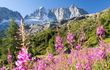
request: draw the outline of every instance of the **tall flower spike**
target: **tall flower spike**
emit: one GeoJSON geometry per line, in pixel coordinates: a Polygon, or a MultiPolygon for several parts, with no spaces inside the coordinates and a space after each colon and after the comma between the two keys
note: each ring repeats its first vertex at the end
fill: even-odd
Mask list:
{"type": "Polygon", "coordinates": [[[68,22],[67,27],[69,33],[70,31],[70,26],[68,22]]]}
{"type": "Polygon", "coordinates": [[[103,38],[101,37],[105,35],[105,31],[104,26],[100,24],[99,17],[101,16],[97,15],[97,20],[96,18],[97,22],[96,20],[97,24],[97,27],[96,32],[97,38],[98,36],[100,40],[101,39],[103,38]]]}
{"type": "Polygon", "coordinates": [[[61,35],[57,35],[56,37],[55,46],[56,50],[58,53],[62,53],[64,48],[63,42],[61,37],[59,36],[61,35]]]}
{"type": "Polygon", "coordinates": [[[77,62],[76,65],[76,70],[82,70],[82,66],[81,62],[77,62]]]}
{"type": "Polygon", "coordinates": [[[80,30],[79,41],[78,42],[82,45],[86,39],[86,36],[84,30],[84,25],[80,25],[81,29],[80,30]]]}
{"type": "Polygon", "coordinates": [[[6,67],[3,65],[2,69],[1,67],[0,70],[6,70],[6,67]]]}
{"type": "Polygon", "coordinates": [[[100,36],[101,38],[104,34],[105,36],[105,30],[103,26],[104,25],[99,25],[97,28],[97,29],[96,33],[98,37],[100,36]]]}
{"type": "Polygon", "coordinates": [[[48,59],[49,61],[53,61],[54,59],[54,58],[53,54],[48,54],[48,59]]]}
{"type": "Polygon", "coordinates": [[[64,48],[63,41],[60,35],[59,34],[59,29],[57,28],[58,33],[56,37],[55,38],[55,48],[58,53],[62,53],[64,48]]]}
{"type": "Polygon", "coordinates": [[[57,35],[61,34],[59,32],[59,25],[56,30],[57,30],[57,35]]]}
{"type": "Polygon", "coordinates": [[[22,45],[25,46],[26,44],[25,45],[26,37],[25,30],[24,26],[23,19],[21,19],[21,24],[20,28],[22,39],[22,45]]]}
{"type": "Polygon", "coordinates": [[[26,37],[25,30],[23,22],[23,20],[21,20],[21,24],[20,29],[22,42],[22,47],[20,51],[19,52],[18,56],[17,57],[18,59],[15,63],[17,67],[16,66],[15,70],[27,70],[28,69],[27,64],[28,66],[28,61],[32,60],[31,59],[31,54],[28,53],[28,48],[25,46],[27,46],[25,40],[26,42],[26,37]]]}
{"type": "Polygon", "coordinates": [[[10,69],[12,70],[13,66],[12,61],[13,63],[13,57],[9,49],[8,50],[8,54],[7,59],[10,66],[10,69]]]}
{"type": "Polygon", "coordinates": [[[67,43],[71,45],[72,46],[73,46],[73,42],[75,42],[75,35],[74,35],[70,32],[68,32],[67,37],[67,43]]]}
{"type": "Polygon", "coordinates": [[[81,48],[81,45],[79,43],[75,48],[78,50],[82,49],[81,48]]]}
{"type": "Polygon", "coordinates": [[[24,46],[19,53],[17,57],[18,59],[15,63],[17,67],[16,66],[15,70],[23,70],[21,69],[26,70],[27,70],[26,63],[31,60],[30,57],[31,56],[28,52],[28,51],[24,46]]]}
{"type": "Polygon", "coordinates": [[[86,38],[85,34],[82,30],[80,37],[80,42],[84,42],[86,38]]]}
{"type": "Polygon", "coordinates": [[[67,43],[71,45],[72,46],[73,46],[73,42],[75,42],[75,35],[70,32],[70,27],[68,23],[67,26],[68,30],[67,39],[67,43]]]}
{"type": "Polygon", "coordinates": [[[13,59],[12,55],[9,49],[8,50],[8,54],[7,59],[9,64],[12,63],[12,59],[13,59]]]}
{"type": "Polygon", "coordinates": [[[45,60],[39,60],[38,63],[38,69],[36,70],[45,70],[46,66],[47,66],[45,62],[45,60]]]}

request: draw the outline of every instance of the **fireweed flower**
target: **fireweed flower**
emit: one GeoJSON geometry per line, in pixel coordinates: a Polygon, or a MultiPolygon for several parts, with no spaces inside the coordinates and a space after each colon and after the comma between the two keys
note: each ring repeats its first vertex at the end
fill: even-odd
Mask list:
{"type": "Polygon", "coordinates": [[[71,43],[75,42],[75,35],[73,35],[73,34],[69,32],[67,35],[67,43],[71,45],[72,46],[74,45],[71,43]]]}
{"type": "Polygon", "coordinates": [[[105,52],[104,47],[97,47],[99,48],[94,48],[92,55],[93,54],[94,55],[94,59],[97,60],[104,59],[106,56],[106,50],[105,52]]]}
{"type": "Polygon", "coordinates": [[[0,70],[6,70],[6,67],[3,65],[2,69],[1,67],[0,70]]]}
{"type": "Polygon", "coordinates": [[[92,54],[88,54],[88,59],[91,61],[93,61],[95,56],[93,53],[92,54]]]}
{"type": "Polygon", "coordinates": [[[69,57],[68,60],[68,64],[71,65],[72,65],[72,57],[69,57]]]}
{"type": "Polygon", "coordinates": [[[79,61],[76,65],[76,70],[82,70],[82,65],[79,61]]]}
{"type": "Polygon", "coordinates": [[[98,59],[102,59],[106,58],[106,51],[104,51],[103,47],[101,50],[100,48],[97,54],[97,56],[100,58],[98,59]]]}
{"type": "Polygon", "coordinates": [[[80,36],[80,42],[83,42],[85,39],[85,33],[82,33],[80,36]]]}
{"type": "Polygon", "coordinates": [[[56,37],[56,41],[55,39],[56,43],[61,44],[62,43],[62,39],[60,35],[57,35],[56,37]]]}
{"type": "Polygon", "coordinates": [[[55,48],[58,53],[62,53],[64,48],[63,42],[62,38],[58,35],[56,37],[55,44],[55,48]]]}
{"type": "Polygon", "coordinates": [[[53,54],[49,54],[48,57],[48,58],[49,61],[53,61],[54,59],[54,58],[53,54]]]}
{"type": "Polygon", "coordinates": [[[79,43],[75,48],[78,50],[82,49],[81,48],[81,45],[79,43]]]}
{"type": "Polygon", "coordinates": [[[107,45],[103,42],[105,41],[99,40],[99,47],[105,47],[107,45]]]}
{"type": "Polygon", "coordinates": [[[45,70],[46,66],[47,66],[44,60],[39,60],[38,63],[38,69],[36,70],[45,70]]]}
{"type": "Polygon", "coordinates": [[[110,43],[106,45],[108,46],[106,49],[106,53],[110,53],[110,43]]]}
{"type": "Polygon", "coordinates": [[[90,59],[85,65],[85,70],[92,70],[92,67],[90,59]]]}
{"type": "Polygon", "coordinates": [[[30,55],[27,50],[26,48],[22,48],[17,57],[18,59],[15,64],[16,64],[17,68],[16,66],[15,70],[26,70],[25,62],[26,64],[30,59],[30,55]]]}
{"type": "Polygon", "coordinates": [[[8,53],[7,59],[9,64],[10,63],[11,63],[13,58],[11,54],[12,53],[8,53]]]}
{"type": "Polygon", "coordinates": [[[105,30],[103,26],[102,25],[98,27],[97,28],[96,32],[97,36],[101,36],[105,35],[105,30]]]}

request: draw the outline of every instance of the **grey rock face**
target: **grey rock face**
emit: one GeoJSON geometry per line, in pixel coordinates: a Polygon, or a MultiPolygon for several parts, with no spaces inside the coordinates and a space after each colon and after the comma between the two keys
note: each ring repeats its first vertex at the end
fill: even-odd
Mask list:
{"type": "Polygon", "coordinates": [[[4,20],[5,18],[5,20],[14,19],[19,19],[19,21],[22,17],[20,13],[19,12],[10,10],[4,7],[0,7],[0,20],[4,20]]]}
{"type": "Polygon", "coordinates": [[[88,14],[86,11],[82,9],[77,7],[78,6],[72,5],[68,8],[55,8],[47,10],[43,7],[41,7],[35,11],[35,12],[31,14],[26,16],[25,18],[26,20],[29,19],[27,20],[32,19],[36,19],[38,21],[46,21],[44,22],[53,21],[59,21],[71,19],[71,18],[81,16],[81,15],[88,14]]]}
{"type": "Polygon", "coordinates": [[[19,22],[22,18],[21,14],[19,12],[10,10],[9,9],[4,7],[0,7],[0,32],[5,30],[8,29],[9,25],[10,19],[13,19],[17,22],[19,22]]]}

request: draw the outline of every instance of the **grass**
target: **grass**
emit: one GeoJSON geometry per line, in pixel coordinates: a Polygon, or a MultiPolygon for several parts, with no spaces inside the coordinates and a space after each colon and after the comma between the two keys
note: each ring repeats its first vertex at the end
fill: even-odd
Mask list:
{"type": "MultiPolygon", "coordinates": [[[[106,42],[109,42],[110,38],[107,37],[108,36],[110,36],[110,32],[108,31],[110,31],[110,27],[107,26],[110,26],[109,22],[110,18],[110,9],[108,9],[106,10],[105,11],[98,14],[100,16],[96,21],[96,15],[95,15],[88,17],[84,18],[86,19],[77,20],[73,20],[69,21],[69,24],[68,22],[61,26],[60,27],[59,32],[60,34],[63,38],[65,46],[66,46],[67,42],[66,44],[66,35],[68,31],[66,24],[68,23],[70,27],[71,28],[69,28],[72,33],[76,35],[76,41],[78,42],[80,38],[80,34],[82,30],[86,35],[86,41],[83,46],[84,47],[95,47],[98,43],[98,41],[96,35],[96,29],[98,24],[101,23],[106,29],[107,32],[108,30],[107,34],[106,38],[105,39],[106,42]],[[96,22],[99,20],[101,22],[96,22]]],[[[49,50],[47,49],[52,50],[48,48],[50,47],[54,49],[54,44],[53,46],[54,42],[54,38],[57,32],[55,28],[51,29],[51,28],[45,30],[42,32],[38,33],[34,36],[32,36],[31,41],[32,44],[31,44],[33,48],[36,48],[39,53],[35,53],[38,54],[44,54],[46,53],[46,49],[49,50]],[[51,43],[48,42],[52,41],[51,42],[51,43]]],[[[54,53],[54,50],[53,51],[54,53]]]]}
{"type": "Polygon", "coordinates": [[[106,38],[104,41],[104,42],[109,43],[110,43],[110,38],[106,38]]]}

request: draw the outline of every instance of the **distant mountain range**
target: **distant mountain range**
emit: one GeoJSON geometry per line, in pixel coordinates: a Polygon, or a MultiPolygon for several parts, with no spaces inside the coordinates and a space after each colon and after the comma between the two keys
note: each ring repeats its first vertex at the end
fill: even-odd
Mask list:
{"type": "MultiPolygon", "coordinates": [[[[59,8],[47,9],[49,10],[45,9],[47,8],[41,7],[35,11],[31,14],[30,15],[26,15],[24,18],[24,22],[30,26],[32,29],[34,27],[35,30],[36,26],[37,25],[33,26],[33,24],[40,24],[44,26],[42,27],[46,26],[43,24],[47,23],[52,22],[50,23],[57,22],[64,20],[67,20],[75,17],[79,17],[83,15],[88,14],[85,10],[82,9],[77,7],[78,6],[72,5],[70,7],[66,8],[59,8]]],[[[20,21],[23,17],[22,16],[19,12],[10,10],[9,9],[4,7],[0,7],[0,32],[7,29],[9,27],[9,23],[10,19],[14,19],[17,23],[20,23],[20,21]]]]}
{"type": "Polygon", "coordinates": [[[9,21],[12,19],[13,19],[17,22],[19,22],[19,19],[20,21],[22,17],[20,13],[16,11],[9,10],[9,9],[4,7],[0,7],[0,32],[4,30],[6,30],[9,25],[9,21]]]}
{"type": "MultiPolygon", "coordinates": [[[[83,9],[76,7],[78,6],[72,5],[70,7],[66,8],[58,8],[48,9],[48,10],[43,7],[38,8],[40,9],[35,9],[37,10],[32,13],[33,14],[27,15],[25,16],[24,19],[27,23],[30,22],[30,23],[35,21],[36,23],[39,22],[37,23],[44,22],[42,23],[47,22],[51,22],[65,20],[75,17],[82,16],[80,15],[89,14],[84,10],[83,9]]],[[[10,10],[4,7],[0,7],[0,23],[4,22],[8,22],[8,20],[13,19],[18,20],[19,21],[22,17],[22,16],[19,12],[10,10]]]]}
{"type": "Polygon", "coordinates": [[[24,19],[25,19],[27,23],[31,21],[38,21],[38,22],[42,21],[43,23],[46,22],[50,22],[59,21],[66,20],[70,19],[74,17],[78,17],[85,14],[88,14],[88,12],[86,12],[86,11],[82,9],[77,7],[78,6],[72,5],[70,7],[66,8],[58,8],[48,9],[48,10],[43,7],[41,7],[29,15],[26,15],[24,19]]]}
{"type": "Polygon", "coordinates": [[[10,10],[9,9],[4,7],[0,7],[0,21],[12,19],[19,20],[22,18],[21,14],[19,12],[10,10]]]}

